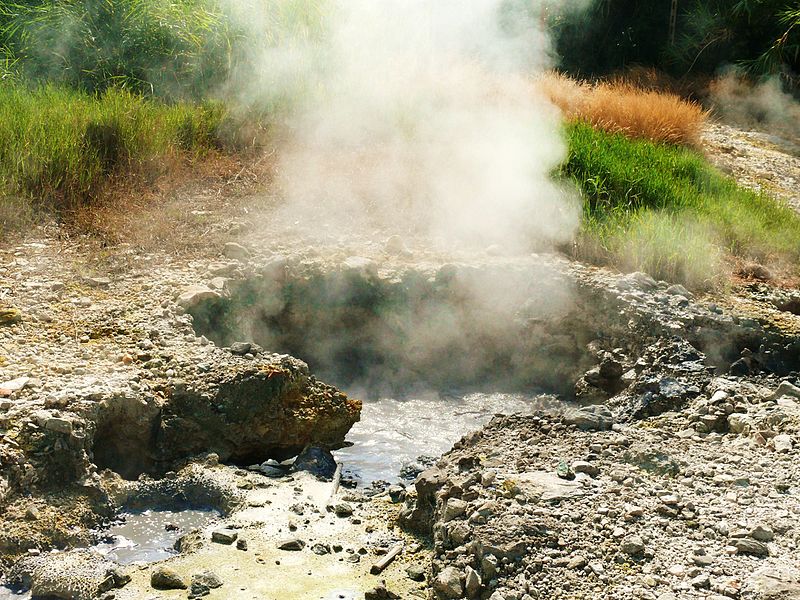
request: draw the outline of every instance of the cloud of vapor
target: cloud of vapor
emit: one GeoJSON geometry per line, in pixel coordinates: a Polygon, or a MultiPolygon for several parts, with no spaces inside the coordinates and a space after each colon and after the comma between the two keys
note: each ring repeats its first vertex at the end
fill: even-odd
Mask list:
{"type": "MultiPolygon", "coordinates": [[[[253,70],[234,78],[233,83],[249,101],[263,93],[276,99],[283,94],[296,96],[292,116],[288,119],[279,165],[279,180],[287,209],[298,218],[351,227],[377,227],[390,233],[422,233],[451,243],[483,245],[499,242],[508,247],[545,249],[570,240],[578,223],[578,203],[573,192],[554,180],[551,174],[566,155],[557,110],[534,90],[532,77],[550,65],[550,45],[542,25],[548,5],[517,0],[335,0],[314,4],[321,36],[288,34],[260,51],[253,70]]],[[[276,27],[274,15],[262,15],[244,0],[235,9],[253,30],[276,27]]]]}
{"type": "Polygon", "coordinates": [[[741,76],[734,70],[730,70],[711,84],[709,89],[711,101],[716,111],[724,120],[740,126],[763,128],[785,135],[800,139],[800,103],[790,94],[785,91],[781,80],[777,75],[757,84],[753,84],[741,76]]]}

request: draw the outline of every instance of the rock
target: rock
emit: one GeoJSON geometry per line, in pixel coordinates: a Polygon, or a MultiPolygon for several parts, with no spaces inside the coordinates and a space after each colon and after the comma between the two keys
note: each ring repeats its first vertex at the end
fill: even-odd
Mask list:
{"type": "Polygon", "coordinates": [[[251,352],[253,344],[248,342],[235,342],[230,345],[230,350],[232,354],[239,356],[243,356],[251,352]]]}
{"type": "Polygon", "coordinates": [[[467,598],[477,598],[482,588],[482,581],[480,575],[468,565],[465,570],[465,581],[464,588],[466,592],[467,598]]]}
{"type": "Polygon", "coordinates": [[[29,377],[20,377],[0,384],[0,397],[8,396],[17,391],[24,389],[29,383],[31,381],[29,377]]]}
{"type": "Polygon", "coordinates": [[[787,381],[783,381],[785,382],[781,382],[775,391],[770,398],[774,400],[784,396],[788,396],[800,400],[800,388],[794,385],[787,381]]]}
{"type": "Polygon", "coordinates": [[[800,571],[788,565],[772,565],[758,569],[744,581],[742,588],[742,597],[751,600],[800,600],[800,571]]]}
{"type": "Polygon", "coordinates": [[[791,451],[793,447],[793,440],[789,435],[785,434],[781,434],[776,436],[773,440],[774,447],[776,452],[781,453],[787,453],[791,451]]]}
{"type": "Polygon", "coordinates": [[[572,480],[575,478],[575,474],[570,467],[566,462],[562,460],[559,463],[556,470],[556,473],[559,478],[566,480],[572,480]]]}
{"type": "Polygon", "coordinates": [[[336,504],[333,508],[333,511],[336,516],[342,518],[346,518],[352,516],[353,512],[353,506],[345,502],[336,504]]]}
{"type": "Polygon", "coordinates": [[[312,446],[308,446],[296,458],[292,467],[292,471],[305,471],[314,475],[319,478],[330,480],[334,475],[338,466],[330,451],[320,447],[312,446]]]}
{"type": "Polygon", "coordinates": [[[624,553],[632,557],[638,557],[644,554],[645,549],[645,545],[641,537],[637,535],[633,535],[624,537],[620,545],[620,550],[624,553]]]}
{"type": "Polygon", "coordinates": [[[759,524],[754,527],[748,534],[751,538],[759,541],[766,542],[771,542],[774,538],[774,534],[773,530],[769,527],[765,525],[759,524]]]}
{"type": "Polygon", "coordinates": [[[747,414],[739,413],[733,413],[728,416],[728,427],[730,432],[736,434],[746,434],[750,432],[753,424],[752,419],[747,414]]]}
{"type": "Polygon", "coordinates": [[[608,407],[601,405],[594,405],[566,411],[563,418],[565,423],[577,426],[580,430],[595,430],[597,431],[610,429],[614,423],[613,415],[608,407]]]}
{"type": "Polygon", "coordinates": [[[89,277],[84,279],[84,283],[90,287],[103,288],[110,286],[111,282],[110,278],[104,277],[89,277]]]}
{"type": "Polygon", "coordinates": [[[0,326],[7,326],[11,325],[16,324],[22,321],[22,313],[19,309],[15,308],[0,308],[0,326]]]}
{"type": "Polygon", "coordinates": [[[392,592],[386,588],[385,582],[381,582],[380,584],[365,592],[365,600],[400,600],[400,596],[392,592]]]}
{"type": "Polygon", "coordinates": [[[61,418],[51,417],[45,423],[45,429],[47,430],[66,435],[71,435],[73,428],[73,423],[69,420],[61,418]]]}
{"type": "Polygon", "coordinates": [[[423,567],[419,565],[413,564],[406,568],[406,572],[409,578],[414,581],[421,582],[425,581],[425,571],[423,567]]]}
{"type": "Polygon", "coordinates": [[[240,261],[246,261],[250,256],[250,251],[240,244],[233,242],[227,242],[223,248],[223,255],[227,258],[240,261]]]}
{"type": "Polygon", "coordinates": [[[346,270],[359,275],[367,277],[373,277],[378,275],[378,267],[376,262],[367,258],[355,256],[351,256],[344,261],[343,265],[346,270]]]}
{"type": "Polygon", "coordinates": [[[466,502],[460,499],[454,498],[450,498],[446,501],[442,518],[444,522],[448,522],[465,514],[467,506],[466,502]]]}
{"type": "Polygon", "coordinates": [[[449,566],[445,568],[434,578],[432,586],[438,597],[444,599],[456,600],[462,597],[464,590],[461,580],[461,573],[455,567],[449,566]]]}
{"type": "Polygon", "coordinates": [[[692,298],[692,294],[683,286],[679,284],[675,284],[668,287],[666,291],[667,294],[675,296],[681,296],[688,299],[692,298]]]}
{"type": "Polygon", "coordinates": [[[710,580],[710,576],[706,573],[702,573],[694,578],[689,582],[694,588],[699,589],[709,589],[711,584],[710,580]]]}
{"type": "Polygon", "coordinates": [[[766,543],[757,540],[746,538],[741,538],[739,539],[733,540],[732,544],[740,554],[749,554],[757,556],[769,556],[769,548],[766,543]]]}
{"type": "Polygon", "coordinates": [[[247,540],[240,538],[236,540],[236,548],[241,551],[247,551],[248,549],[248,545],[247,540]]]}
{"type": "Polygon", "coordinates": [[[164,590],[179,589],[186,589],[188,586],[184,579],[173,569],[164,565],[155,568],[151,575],[151,586],[156,589],[164,590]]]}
{"type": "Polygon", "coordinates": [[[570,569],[583,569],[587,564],[587,560],[584,556],[580,555],[576,555],[570,559],[566,566],[570,569]]]}
{"type": "Polygon", "coordinates": [[[404,254],[408,252],[402,238],[398,235],[391,235],[386,241],[384,245],[384,249],[387,254],[396,255],[400,255],[404,254]]]}
{"type": "Polygon", "coordinates": [[[195,310],[208,301],[215,301],[221,298],[220,294],[206,286],[202,285],[195,285],[187,288],[180,294],[177,300],[178,305],[189,311],[195,310]]]}
{"type": "Polygon", "coordinates": [[[192,584],[199,584],[211,589],[215,589],[222,586],[223,582],[219,576],[210,570],[206,570],[192,575],[192,584]]]}
{"type": "Polygon", "coordinates": [[[598,467],[588,462],[584,461],[574,461],[571,466],[572,471],[577,474],[582,473],[594,478],[598,476],[600,471],[598,467]]]}
{"type": "Polygon", "coordinates": [[[539,471],[519,474],[516,479],[516,484],[522,494],[531,499],[546,502],[554,502],[583,495],[585,493],[580,483],[576,481],[570,481],[560,478],[554,473],[539,471]]]}
{"type": "Polygon", "coordinates": [[[237,540],[238,536],[238,532],[231,529],[224,528],[212,531],[212,541],[216,543],[227,545],[233,544],[237,540]]]}
{"type": "Polygon", "coordinates": [[[288,538],[282,540],[277,543],[277,548],[281,550],[288,551],[301,551],[305,546],[305,542],[297,538],[288,538]]]}

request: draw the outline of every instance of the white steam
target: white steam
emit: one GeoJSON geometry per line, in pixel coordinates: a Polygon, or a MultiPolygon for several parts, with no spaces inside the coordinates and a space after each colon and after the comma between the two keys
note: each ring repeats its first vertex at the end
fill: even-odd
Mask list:
{"type": "MultiPolygon", "coordinates": [[[[483,245],[497,243],[516,248],[547,248],[571,239],[578,222],[578,205],[574,193],[555,181],[551,175],[566,155],[558,111],[536,92],[531,79],[548,66],[550,45],[541,25],[546,5],[514,0],[341,0],[318,4],[325,34],[318,38],[293,34],[273,41],[256,60],[257,70],[246,74],[243,90],[249,101],[260,93],[272,97],[304,91],[288,122],[279,165],[279,180],[287,207],[298,218],[350,227],[378,227],[390,233],[424,233],[436,240],[483,245]]],[[[237,9],[253,30],[275,25],[274,20],[238,1],[237,9]]]]}

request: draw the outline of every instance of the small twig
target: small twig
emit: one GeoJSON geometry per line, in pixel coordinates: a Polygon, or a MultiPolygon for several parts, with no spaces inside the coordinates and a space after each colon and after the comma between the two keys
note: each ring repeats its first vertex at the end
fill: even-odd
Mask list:
{"type": "Polygon", "coordinates": [[[384,556],[371,566],[370,573],[373,575],[379,575],[402,551],[404,546],[403,542],[399,542],[384,556]]]}

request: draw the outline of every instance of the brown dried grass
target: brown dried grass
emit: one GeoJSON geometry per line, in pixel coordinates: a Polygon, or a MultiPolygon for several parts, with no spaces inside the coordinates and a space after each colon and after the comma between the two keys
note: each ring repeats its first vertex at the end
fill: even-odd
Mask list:
{"type": "Polygon", "coordinates": [[[656,142],[699,147],[702,128],[708,117],[708,112],[695,102],[684,99],[676,94],[650,89],[644,89],[621,79],[591,84],[573,79],[556,73],[550,73],[537,80],[538,89],[559,108],[567,119],[584,121],[595,127],[609,132],[620,133],[633,138],[645,138],[656,142]]]}

